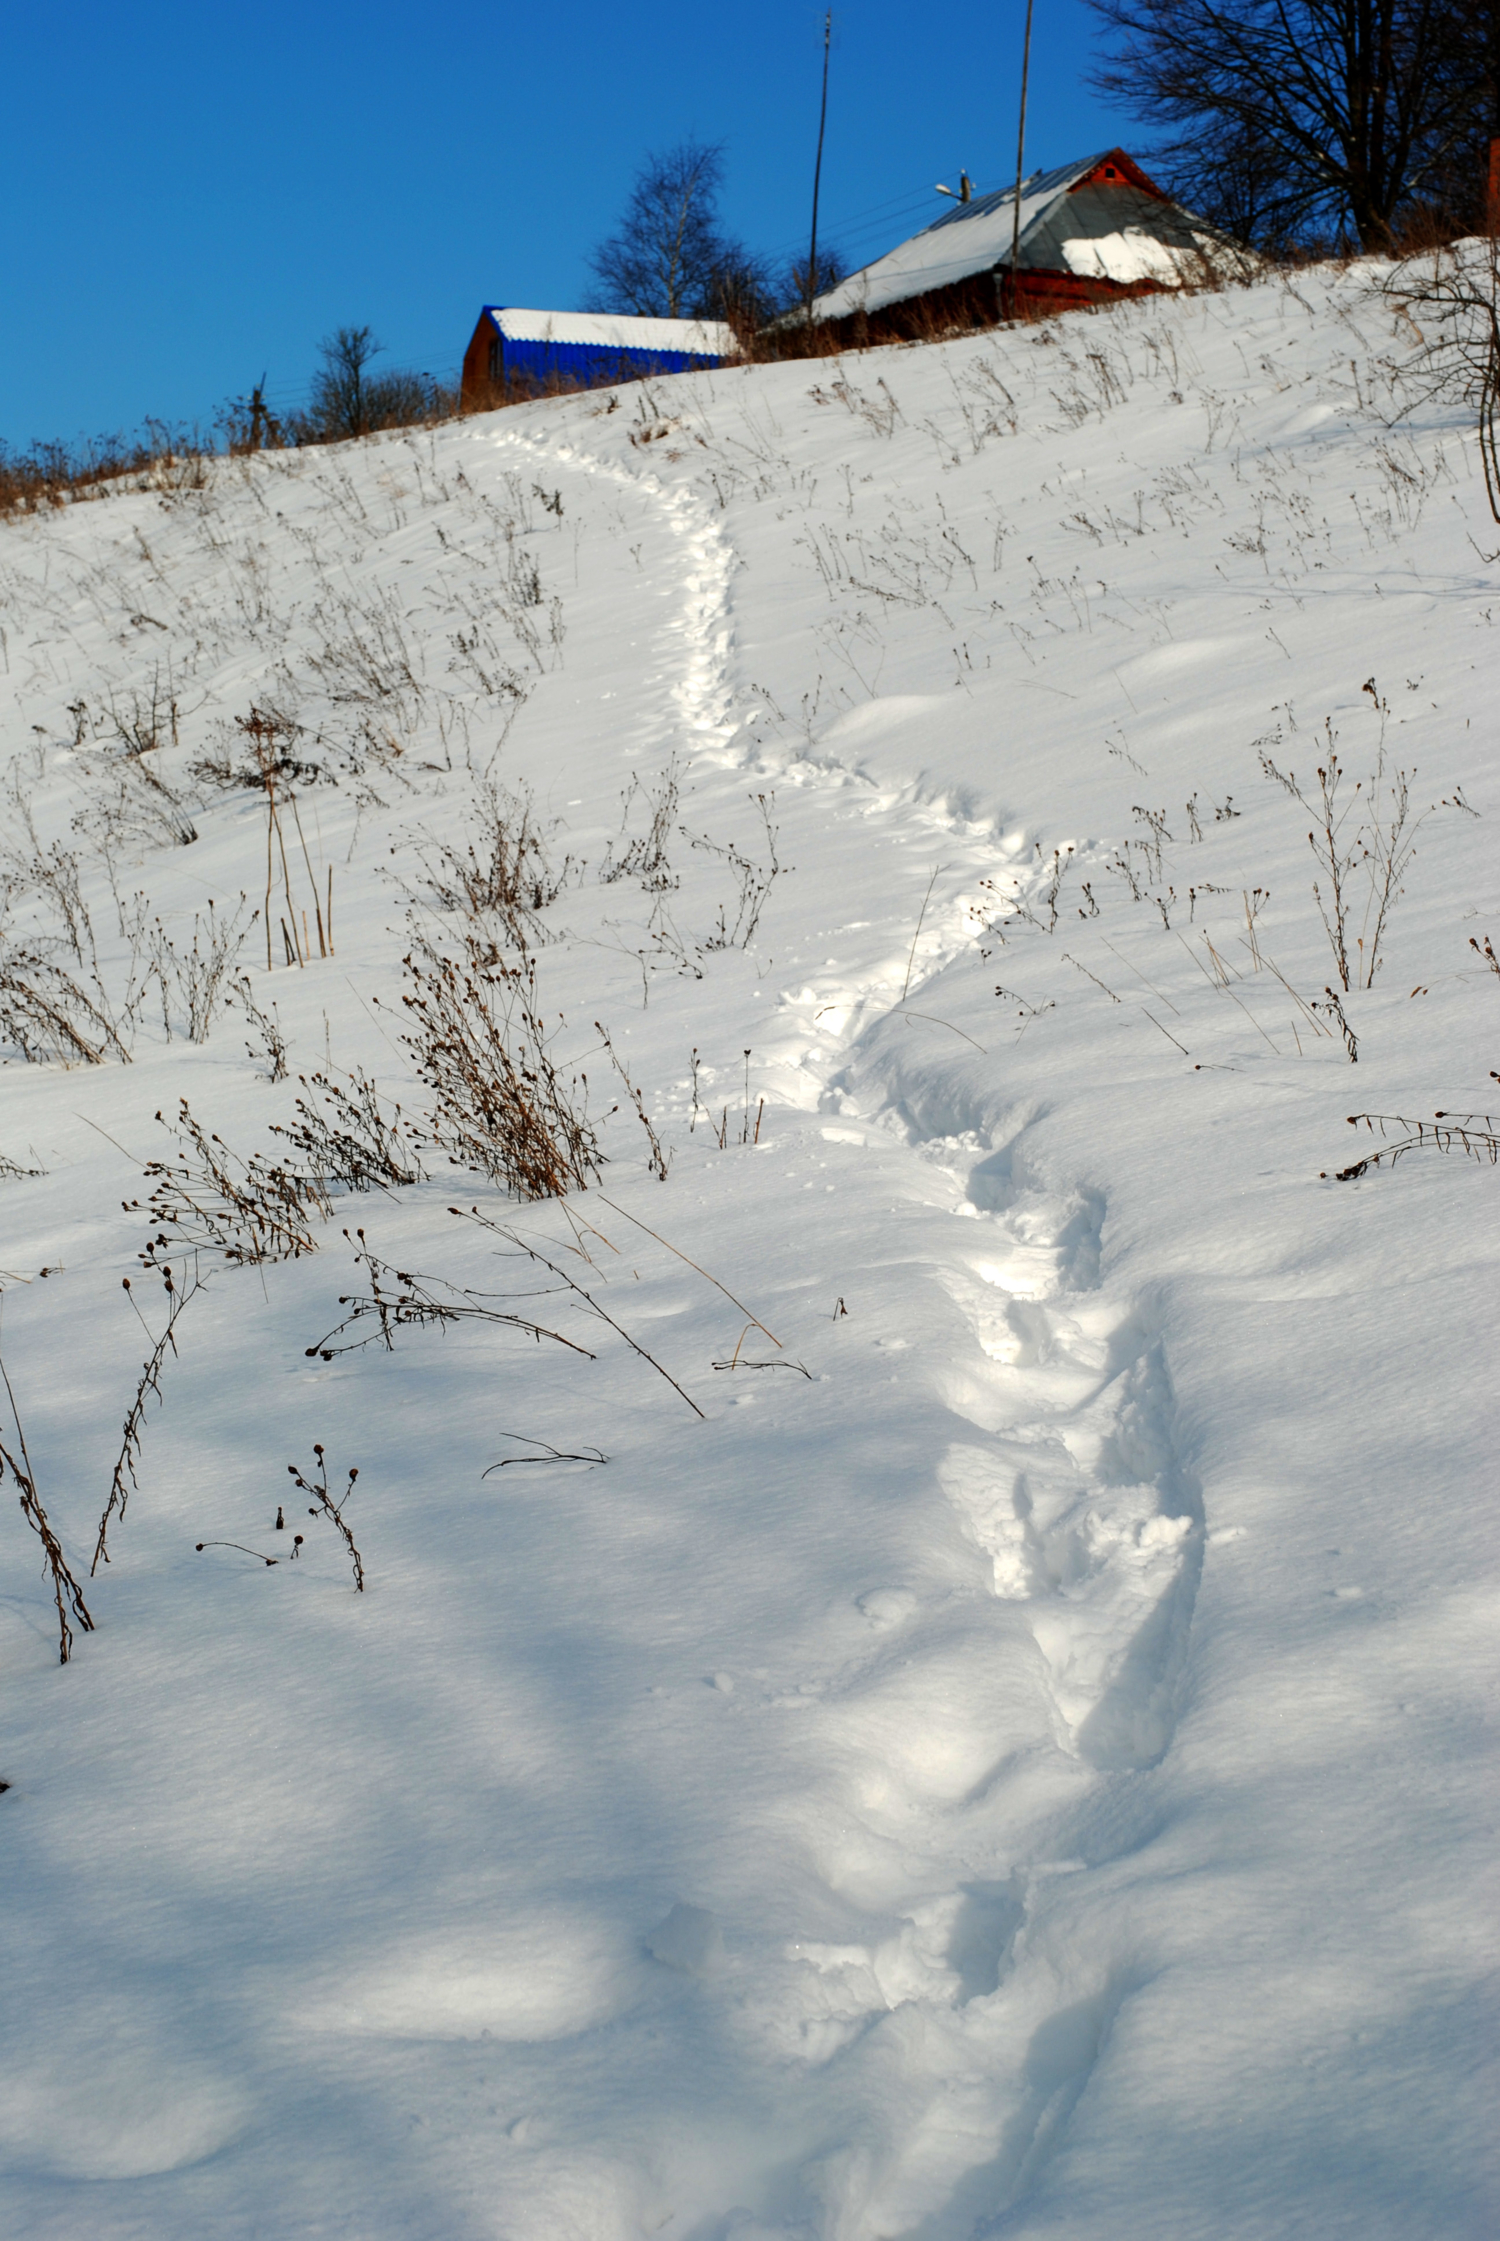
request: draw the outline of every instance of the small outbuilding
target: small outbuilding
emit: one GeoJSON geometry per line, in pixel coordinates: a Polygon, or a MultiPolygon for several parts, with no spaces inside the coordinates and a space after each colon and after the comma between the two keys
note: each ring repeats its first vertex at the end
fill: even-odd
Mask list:
{"type": "Polygon", "coordinates": [[[949,207],[933,224],[814,300],[814,319],[836,325],[849,343],[908,339],[962,325],[989,326],[995,321],[1182,286],[1208,273],[1241,270],[1247,259],[1231,240],[1169,198],[1123,150],[1116,148],[1023,181],[1017,245],[1014,186],[949,207]]]}
{"type": "Polygon", "coordinates": [[[723,323],[541,310],[485,305],[462,362],[461,404],[467,410],[510,401],[518,396],[551,394],[720,365],[738,354],[732,330],[723,323]]]}

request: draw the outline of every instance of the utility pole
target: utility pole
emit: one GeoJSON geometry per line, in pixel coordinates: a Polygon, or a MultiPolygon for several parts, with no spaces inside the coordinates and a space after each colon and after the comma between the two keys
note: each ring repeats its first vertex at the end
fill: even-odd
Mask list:
{"type": "Polygon", "coordinates": [[[1011,316],[1015,317],[1018,295],[1018,259],[1024,159],[1024,150],[1030,46],[1034,0],[1027,0],[1021,85],[1016,183],[1014,204],[1011,270],[1011,316]]]}
{"type": "Polygon", "coordinates": [[[810,250],[806,283],[806,321],[810,330],[813,323],[813,304],[817,288],[817,233],[821,167],[825,133],[831,27],[831,8],[825,13],[825,29],[820,116],[813,194],[810,250]]]}

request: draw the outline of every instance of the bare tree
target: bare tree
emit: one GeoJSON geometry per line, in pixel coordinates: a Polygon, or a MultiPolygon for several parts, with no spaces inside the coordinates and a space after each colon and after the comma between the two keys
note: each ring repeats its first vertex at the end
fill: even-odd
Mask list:
{"type": "Polygon", "coordinates": [[[368,326],[338,328],[318,345],[323,364],[313,380],[308,411],[287,417],[286,429],[296,443],[334,441],[437,417],[452,406],[439,384],[426,374],[394,369],[376,373],[369,371],[371,361],[385,349],[368,326]]]}
{"type": "Polygon", "coordinates": [[[1210,217],[1264,246],[1330,233],[1373,253],[1390,247],[1403,209],[1437,195],[1460,147],[1476,135],[1484,94],[1476,58],[1486,38],[1493,44],[1497,0],[1089,0],[1109,34],[1106,58],[1094,71],[1095,84],[1164,134],[1156,153],[1177,192],[1210,217]]]}
{"type": "Polygon", "coordinates": [[[1418,396],[1464,402],[1474,410],[1486,493],[1493,518],[1500,524],[1500,237],[1466,242],[1400,260],[1385,279],[1384,293],[1405,314],[1420,345],[1408,372],[1418,396]]]}
{"type": "Polygon", "coordinates": [[[689,139],[647,158],[638,172],[618,230],[596,248],[588,261],[595,281],[589,308],[656,317],[758,317],[772,293],[765,261],[721,230],[716,203],[724,180],[724,148],[689,139]]]}
{"type": "Polygon", "coordinates": [[[370,414],[370,386],[364,369],[384,350],[368,325],[356,328],[340,327],[318,345],[323,364],[312,383],[310,418],[330,435],[362,436],[374,426],[370,414]]]}

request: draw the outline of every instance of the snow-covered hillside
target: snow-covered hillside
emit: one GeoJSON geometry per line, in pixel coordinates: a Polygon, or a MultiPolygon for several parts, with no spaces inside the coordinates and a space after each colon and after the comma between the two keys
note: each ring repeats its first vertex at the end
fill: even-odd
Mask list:
{"type": "Polygon", "coordinates": [[[930,347],[665,381],[328,451],[245,460],[0,529],[6,869],[0,1345],[40,1497],[92,1620],[61,1667],[51,1581],[9,1474],[2,1511],[0,2225],[19,2240],[962,2241],[991,2233],[1085,2241],[1457,2240],[1495,2232],[1493,1967],[1494,1318],[1500,1176],[1455,1141],[1334,1181],[1375,1139],[1345,1117],[1494,1110],[1500,1034],[1495,537],[1462,411],[1403,405],[1404,338],[1362,267],[930,347]],[[524,1205],[449,1156],[458,1124],[433,1112],[441,991],[540,1021],[586,1189],[524,1205]],[[281,1198],[280,1258],[230,1258],[201,1172],[232,1155],[281,1198]],[[319,1130],[375,1083],[401,1182],[356,1193],[319,1130]],[[1308,827],[1336,755],[1345,936],[1308,827]],[[492,909],[489,844],[529,813],[520,899],[492,909]],[[181,1305],[120,1469],[122,1427],[167,1315],[163,1260],[181,1305]],[[255,751],[278,769],[274,832],[255,751]]]}

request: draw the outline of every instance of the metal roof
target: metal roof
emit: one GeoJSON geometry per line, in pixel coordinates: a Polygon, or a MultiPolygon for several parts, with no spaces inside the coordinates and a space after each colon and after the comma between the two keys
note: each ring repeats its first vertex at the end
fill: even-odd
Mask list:
{"type": "Polygon", "coordinates": [[[584,313],[485,305],[482,316],[489,316],[501,336],[509,341],[582,346],[604,350],[651,351],[717,358],[735,356],[738,350],[731,328],[720,322],[647,318],[624,315],[584,313]]]}
{"type": "MultiPolygon", "coordinates": [[[[1212,229],[1157,192],[1146,193],[1127,172],[1117,181],[1083,184],[1097,168],[1121,157],[1121,150],[1111,149],[1031,177],[1022,183],[1018,267],[1067,271],[1126,282],[1147,277],[1171,282],[1185,277],[1185,263],[1198,255],[1218,256],[1227,245],[1212,229]]],[[[1008,186],[947,209],[926,228],[817,298],[812,311],[821,320],[878,310],[984,272],[1010,267],[1015,229],[1015,188],[1008,186]]]]}

